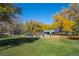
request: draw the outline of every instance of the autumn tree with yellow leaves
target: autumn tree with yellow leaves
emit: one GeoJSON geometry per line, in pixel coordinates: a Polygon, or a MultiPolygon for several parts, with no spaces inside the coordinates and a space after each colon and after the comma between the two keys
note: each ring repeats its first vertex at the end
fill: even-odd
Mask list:
{"type": "Polygon", "coordinates": [[[78,14],[76,9],[75,4],[70,4],[70,8],[66,9],[66,8],[63,9],[58,13],[53,16],[54,20],[54,22],[52,26],[53,26],[53,29],[55,29],[59,28],[61,33],[61,31],[65,31],[72,32],[73,30],[73,28],[76,22],[74,21],[78,18],[78,14]]]}
{"type": "Polygon", "coordinates": [[[62,30],[63,31],[70,31],[71,33],[72,29],[73,25],[74,27],[75,22],[71,20],[68,19],[60,14],[56,14],[54,17],[55,20],[54,21],[53,25],[52,25],[54,29],[55,29],[59,28],[61,33],[62,30]]]}
{"type": "Polygon", "coordinates": [[[22,30],[25,32],[33,33],[37,33],[37,32],[41,31],[40,28],[40,23],[36,21],[32,20],[28,21],[24,24],[22,26],[22,30]]]}

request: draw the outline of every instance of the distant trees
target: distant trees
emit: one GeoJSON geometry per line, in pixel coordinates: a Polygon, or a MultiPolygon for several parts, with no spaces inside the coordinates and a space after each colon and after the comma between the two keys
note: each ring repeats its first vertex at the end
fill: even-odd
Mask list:
{"type": "Polygon", "coordinates": [[[22,25],[22,29],[24,32],[35,33],[33,34],[38,33],[39,33],[45,30],[49,30],[50,29],[50,25],[48,24],[43,24],[34,20],[30,20],[26,22],[26,23],[22,25]]]}
{"type": "Polygon", "coordinates": [[[41,31],[40,27],[41,29],[40,24],[40,23],[36,21],[32,20],[29,20],[29,21],[24,24],[23,23],[22,29],[24,32],[35,33],[40,32],[41,31]]]}
{"type": "Polygon", "coordinates": [[[41,29],[42,31],[47,30],[52,30],[52,25],[50,24],[41,24],[41,29]]]}

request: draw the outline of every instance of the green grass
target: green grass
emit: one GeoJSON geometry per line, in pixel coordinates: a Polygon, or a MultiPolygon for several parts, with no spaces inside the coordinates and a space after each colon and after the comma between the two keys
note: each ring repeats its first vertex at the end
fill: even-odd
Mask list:
{"type": "MultiPolygon", "coordinates": [[[[34,41],[32,41],[22,38],[21,39],[19,38],[17,38],[13,40],[14,37],[9,37],[8,40],[11,40],[12,39],[13,41],[15,40],[16,42],[12,43],[12,41],[10,41],[7,43],[8,45],[5,44],[0,46],[0,55],[2,55],[2,56],[79,56],[79,41],[78,40],[65,40],[65,39],[64,40],[56,41],[55,40],[50,40],[50,39],[47,40],[47,39],[38,39],[38,40],[34,40],[34,41]],[[9,43],[11,42],[11,44],[8,44],[9,43]],[[17,45],[16,43],[18,43],[17,45]],[[20,40],[20,41],[19,40],[20,40]],[[15,45],[14,45],[15,44],[15,45]]],[[[2,41],[0,43],[2,42],[5,43],[5,42],[3,42],[3,40],[2,40],[3,38],[0,38],[0,41],[2,41]]],[[[7,39],[4,39],[4,41],[7,41],[7,39]]]]}

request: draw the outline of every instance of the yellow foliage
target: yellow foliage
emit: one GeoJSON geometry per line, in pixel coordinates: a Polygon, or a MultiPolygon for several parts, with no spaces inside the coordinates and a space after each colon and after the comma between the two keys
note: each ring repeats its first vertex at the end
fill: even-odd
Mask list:
{"type": "Polygon", "coordinates": [[[56,14],[54,17],[55,22],[56,21],[60,21],[60,18],[62,21],[62,16],[60,14],[56,14]]]}
{"type": "Polygon", "coordinates": [[[75,16],[75,13],[74,12],[70,12],[70,16],[75,16]]]}
{"type": "Polygon", "coordinates": [[[42,30],[49,30],[50,29],[50,25],[48,24],[42,24],[41,27],[42,30]]]}
{"type": "Polygon", "coordinates": [[[59,26],[58,22],[54,22],[52,26],[53,30],[54,29],[58,28],[58,24],[59,26]]]}
{"type": "Polygon", "coordinates": [[[72,31],[72,27],[76,24],[74,23],[76,22],[70,21],[66,19],[66,20],[63,21],[63,30],[70,31],[72,31]]]}
{"type": "Polygon", "coordinates": [[[53,24],[53,28],[55,29],[59,27],[59,26],[63,26],[63,30],[68,31],[72,31],[72,27],[75,25],[75,22],[70,20],[65,17],[64,17],[60,14],[58,14],[54,16],[55,22],[53,24]]]}

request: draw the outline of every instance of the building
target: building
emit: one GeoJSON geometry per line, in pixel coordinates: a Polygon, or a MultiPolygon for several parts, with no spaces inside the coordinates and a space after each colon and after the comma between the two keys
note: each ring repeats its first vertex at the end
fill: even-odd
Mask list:
{"type": "Polygon", "coordinates": [[[42,34],[47,35],[52,35],[56,33],[56,31],[54,30],[46,30],[42,32],[42,34]]]}

